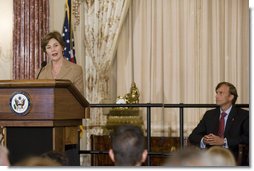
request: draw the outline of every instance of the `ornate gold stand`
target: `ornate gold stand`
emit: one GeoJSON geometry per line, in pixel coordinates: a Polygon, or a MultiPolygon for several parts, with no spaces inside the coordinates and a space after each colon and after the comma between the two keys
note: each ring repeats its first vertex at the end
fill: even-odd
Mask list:
{"type": "MultiPolygon", "coordinates": [[[[115,108],[112,108],[107,115],[107,120],[106,124],[104,128],[104,134],[108,134],[116,127],[120,125],[126,124],[130,124],[138,126],[142,128],[143,130],[143,124],[144,126],[142,115],[141,117],[139,108],[129,107],[119,107],[115,108]]],[[[132,104],[139,103],[139,91],[134,82],[133,82],[129,93],[127,93],[124,97],[118,96],[116,104],[132,104]]]]}
{"type": "Polygon", "coordinates": [[[6,128],[4,127],[0,127],[0,144],[4,146],[6,145],[6,128]]]}

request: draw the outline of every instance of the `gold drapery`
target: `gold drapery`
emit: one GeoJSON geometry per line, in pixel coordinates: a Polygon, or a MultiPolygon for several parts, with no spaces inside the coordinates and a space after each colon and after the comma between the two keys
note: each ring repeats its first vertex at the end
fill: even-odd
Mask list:
{"type": "MultiPolygon", "coordinates": [[[[85,71],[86,79],[85,95],[90,103],[103,103],[101,102],[109,97],[109,88],[108,84],[110,77],[109,73],[115,52],[117,42],[120,31],[125,17],[129,7],[130,0],[112,0],[104,1],[96,0],[92,1],[88,0],[84,2],[84,23],[85,27],[84,30],[85,40],[84,44],[85,46],[86,60],[85,71]]],[[[94,109],[91,117],[95,124],[100,124],[100,120],[101,121],[105,122],[105,118],[102,114],[102,109],[94,109]]]]}

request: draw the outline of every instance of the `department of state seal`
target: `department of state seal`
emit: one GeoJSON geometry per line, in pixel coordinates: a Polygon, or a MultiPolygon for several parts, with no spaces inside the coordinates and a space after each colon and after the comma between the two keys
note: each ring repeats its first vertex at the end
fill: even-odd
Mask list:
{"type": "Polygon", "coordinates": [[[20,92],[16,92],[11,96],[10,101],[10,109],[15,113],[19,115],[25,115],[29,113],[30,109],[30,98],[28,93],[22,91],[20,92]]]}

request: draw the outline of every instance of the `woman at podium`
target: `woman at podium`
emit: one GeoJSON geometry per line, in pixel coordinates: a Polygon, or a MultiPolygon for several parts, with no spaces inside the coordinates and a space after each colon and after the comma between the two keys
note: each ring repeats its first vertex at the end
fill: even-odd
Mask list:
{"type": "Polygon", "coordinates": [[[43,62],[40,71],[37,75],[37,79],[67,79],[71,81],[74,85],[80,92],[83,96],[84,92],[83,74],[82,67],[69,61],[64,57],[63,53],[65,45],[64,41],[60,33],[56,31],[54,31],[49,33],[42,39],[41,46],[44,52],[45,52],[48,57],[50,61],[46,64],[46,62],[43,62]]]}

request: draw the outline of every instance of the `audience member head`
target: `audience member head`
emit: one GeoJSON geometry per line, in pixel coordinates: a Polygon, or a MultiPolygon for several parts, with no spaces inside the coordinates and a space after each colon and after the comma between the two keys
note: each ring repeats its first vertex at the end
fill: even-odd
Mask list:
{"type": "Polygon", "coordinates": [[[138,166],[142,164],[146,159],[147,155],[147,151],[145,148],[145,141],[143,132],[140,127],[139,127],[132,125],[123,125],[116,128],[111,135],[112,149],[109,150],[109,155],[112,160],[115,164],[117,166],[138,166]]]}
{"type": "Polygon", "coordinates": [[[44,153],[40,156],[42,157],[49,158],[53,160],[58,162],[59,163],[63,166],[68,166],[69,164],[68,157],[63,153],[55,151],[51,151],[44,153]]]}
{"type": "Polygon", "coordinates": [[[9,166],[10,165],[9,158],[8,157],[9,153],[8,149],[4,146],[0,145],[0,166],[9,166]]]}
{"type": "Polygon", "coordinates": [[[205,155],[204,151],[203,151],[198,148],[194,147],[190,147],[181,150],[175,151],[172,156],[170,156],[165,164],[165,166],[181,167],[186,166],[186,167],[199,166],[205,166],[209,165],[209,162],[205,156],[205,155]]]}
{"type": "Polygon", "coordinates": [[[35,156],[33,157],[29,157],[22,160],[16,163],[15,166],[63,166],[58,162],[49,158],[43,157],[39,157],[35,156]]]}
{"type": "Polygon", "coordinates": [[[213,146],[211,147],[206,151],[207,153],[210,157],[211,166],[236,166],[236,162],[234,157],[230,150],[219,146],[213,146]]]}

